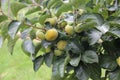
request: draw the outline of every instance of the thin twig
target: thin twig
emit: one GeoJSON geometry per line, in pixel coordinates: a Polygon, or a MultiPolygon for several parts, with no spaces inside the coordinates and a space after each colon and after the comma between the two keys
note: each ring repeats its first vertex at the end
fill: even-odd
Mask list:
{"type": "Polygon", "coordinates": [[[26,25],[33,28],[40,29],[46,31],[46,29],[44,28],[40,28],[30,24],[24,23],[26,25]]]}
{"type": "Polygon", "coordinates": [[[12,20],[12,18],[7,15],[1,10],[0,9],[0,13],[3,15],[7,16],[9,20],[12,20]]]}

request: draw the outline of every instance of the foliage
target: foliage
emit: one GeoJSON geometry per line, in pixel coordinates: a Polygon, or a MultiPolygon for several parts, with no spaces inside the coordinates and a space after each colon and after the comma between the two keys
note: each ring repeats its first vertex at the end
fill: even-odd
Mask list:
{"type": "MultiPolygon", "coordinates": [[[[85,1],[79,0],[16,0],[18,1],[10,0],[1,0],[0,13],[0,47],[1,47],[3,43],[7,38],[8,42],[8,49],[12,55],[13,53],[14,47],[17,40],[20,38],[24,41],[21,45],[21,48],[23,51],[25,53],[30,57],[32,61],[34,66],[34,70],[36,71],[45,63],[48,67],[52,67],[52,74],[51,79],[54,80],[87,80],[90,78],[94,80],[105,80],[108,78],[111,80],[119,80],[120,74],[120,68],[118,59],[120,55],[120,46],[117,44],[120,44],[120,1],[118,0],[83,0],[85,1]],[[58,49],[57,44],[57,43],[62,40],[67,42],[67,43],[64,49],[60,50],[58,49]],[[40,39],[36,33],[37,31],[41,31],[43,37],[45,33],[45,35],[45,39],[40,39]],[[104,77],[101,77],[101,70],[104,69],[106,70],[104,77]],[[55,33],[52,31],[49,34],[45,32],[49,31],[49,30],[56,30],[55,31],[55,33]],[[51,40],[47,40],[48,36],[51,40]],[[62,22],[66,22],[63,25],[62,22]]],[[[60,46],[64,46],[64,44],[62,45],[60,46]]]]}

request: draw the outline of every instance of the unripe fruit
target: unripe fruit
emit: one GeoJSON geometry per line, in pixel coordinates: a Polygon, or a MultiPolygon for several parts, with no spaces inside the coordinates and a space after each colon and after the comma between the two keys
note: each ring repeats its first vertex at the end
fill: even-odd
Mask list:
{"type": "Polygon", "coordinates": [[[74,33],[74,31],[73,26],[67,25],[65,28],[66,33],[70,35],[73,35],[74,33]]]}
{"type": "Polygon", "coordinates": [[[83,9],[79,9],[79,13],[81,16],[84,12],[84,10],[83,9]]]}
{"type": "Polygon", "coordinates": [[[44,40],[45,39],[45,35],[42,31],[38,30],[36,33],[36,37],[41,40],[44,40]]]}
{"type": "Polygon", "coordinates": [[[58,34],[57,30],[53,28],[54,29],[50,29],[46,32],[45,37],[45,39],[48,41],[54,41],[56,38],[57,40],[58,34]]]}
{"type": "Polygon", "coordinates": [[[45,47],[45,52],[47,53],[51,52],[51,47],[49,45],[46,49],[45,47]]]}
{"type": "Polygon", "coordinates": [[[120,66],[120,58],[119,56],[116,60],[118,65],[120,66]]]}
{"type": "Polygon", "coordinates": [[[60,50],[64,50],[66,48],[67,42],[63,40],[59,41],[57,44],[57,48],[60,50]]]}
{"type": "Polygon", "coordinates": [[[54,55],[57,56],[61,56],[63,52],[60,50],[56,50],[58,49],[54,50],[54,55]]]}
{"type": "Polygon", "coordinates": [[[45,23],[51,23],[49,24],[53,26],[56,25],[57,21],[57,20],[54,16],[53,18],[47,18],[45,21],[45,23]]]}
{"type": "Polygon", "coordinates": [[[59,23],[60,28],[64,28],[67,24],[67,22],[65,21],[61,21],[63,22],[59,23]]]}
{"type": "Polygon", "coordinates": [[[42,42],[40,40],[34,39],[33,38],[33,43],[36,47],[37,46],[42,42]]]}
{"type": "Polygon", "coordinates": [[[76,33],[80,33],[82,31],[80,27],[80,23],[79,25],[77,25],[74,29],[76,33]]]}

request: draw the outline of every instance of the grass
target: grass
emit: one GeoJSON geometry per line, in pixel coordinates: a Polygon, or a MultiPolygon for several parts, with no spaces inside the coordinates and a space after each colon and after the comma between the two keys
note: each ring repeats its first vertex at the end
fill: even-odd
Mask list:
{"type": "Polygon", "coordinates": [[[33,71],[33,64],[29,57],[24,54],[21,50],[21,41],[18,41],[14,49],[14,54],[12,55],[11,56],[9,52],[8,52],[6,44],[4,44],[2,48],[0,50],[0,80],[50,80],[51,74],[51,69],[44,65],[36,72],[33,71]]]}

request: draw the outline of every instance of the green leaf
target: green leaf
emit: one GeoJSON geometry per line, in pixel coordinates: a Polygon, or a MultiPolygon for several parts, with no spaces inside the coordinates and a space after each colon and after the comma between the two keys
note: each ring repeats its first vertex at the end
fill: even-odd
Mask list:
{"type": "Polygon", "coordinates": [[[40,24],[44,25],[45,20],[50,17],[50,14],[44,14],[46,15],[41,15],[39,19],[40,24]]]}
{"type": "Polygon", "coordinates": [[[44,57],[40,55],[41,56],[39,56],[36,58],[35,59],[33,62],[34,66],[34,71],[38,71],[39,67],[40,68],[44,61],[44,57]]]}
{"type": "Polygon", "coordinates": [[[66,3],[66,4],[61,5],[57,10],[56,16],[60,16],[63,12],[65,12],[69,11],[73,9],[71,4],[70,3],[66,3]]]}
{"type": "Polygon", "coordinates": [[[111,20],[110,19],[109,23],[114,24],[119,24],[120,26],[120,17],[118,17],[114,19],[112,17],[111,20]]]}
{"type": "Polygon", "coordinates": [[[89,78],[89,74],[86,70],[86,67],[82,66],[78,66],[80,67],[76,70],[76,75],[79,80],[88,80],[89,78]]]}
{"type": "Polygon", "coordinates": [[[8,19],[7,16],[4,15],[0,15],[0,22],[1,22],[8,19]]]}
{"type": "MultiPolygon", "coordinates": [[[[39,52],[39,50],[41,49],[42,45],[41,45],[41,42],[36,42],[36,45],[34,44],[35,45],[35,55],[37,55],[38,52],[39,52]]],[[[34,43],[34,42],[33,42],[34,43]]]]}
{"type": "Polygon", "coordinates": [[[97,26],[96,28],[104,34],[109,31],[110,27],[107,23],[105,24],[104,24],[101,26],[97,26]]]}
{"type": "Polygon", "coordinates": [[[96,13],[93,14],[89,13],[85,13],[87,14],[83,14],[80,18],[79,20],[84,21],[88,20],[92,20],[92,21],[97,23],[98,27],[99,26],[103,25],[104,21],[104,19],[100,14],[96,13]]]}
{"type": "Polygon", "coordinates": [[[71,41],[73,42],[70,42],[66,48],[67,50],[71,50],[72,52],[76,54],[80,54],[81,52],[81,47],[80,49],[81,46],[77,43],[75,41],[71,41]]]}
{"type": "Polygon", "coordinates": [[[27,15],[28,15],[41,10],[41,7],[39,6],[35,7],[37,6],[33,7],[31,7],[26,14],[27,15]]]}
{"type": "Polygon", "coordinates": [[[80,56],[78,56],[71,58],[70,63],[71,65],[77,67],[79,64],[81,58],[81,54],[80,56]]]}
{"type": "Polygon", "coordinates": [[[60,77],[62,77],[63,79],[65,72],[65,67],[64,60],[61,60],[60,64],[59,62],[59,67],[58,67],[60,75],[60,77]]]}
{"type": "Polygon", "coordinates": [[[101,66],[100,68],[99,64],[93,63],[95,64],[89,64],[88,66],[90,74],[90,76],[92,79],[93,80],[101,80],[101,66]]]}
{"type": "Polygon", "coordinates": [[[1,34],[3,38],[4,41],[8,36],[8,26],[10,23],[10,21],[5,21],[0,24],[1,30],[1,34]]]}
{"type": "Polygon", "coordinates": [[[98,56],[96,52],[91,50],[88,50],[84,52],[81,58],[82,58],[82,61],[86,63],[98,63],[98,56]]]}
{"type": "Polygon", "coordinates": [[[86,31],[95,27],[96,23],[92,21],[93,22],[89,22],[83,23],[80,25],[79,26],[78,30],[79,29],[78,31],[82,31],[80,32],[85,31],[86,31]]]}
{"type": "Polygon", "coordinates": [[[15,21],[13,21],[9,24],[8,29],[8,33],[13,40],[20,26],[21,22],[15,21]]]}
{"type": "Polygon", "coordinates": [[[2,47],[3,43],[3,38],[4,37],[0,36],[0,49],[2,47]]]}
{"type": "Polygon", "coordinates": [[[30,4],[32,4],[32,0],[19,0],[19,2],[30,4]]]}
{"type": "Polygon", "coordinates": [[[17,16],[17,14],[19,11],[20,10],[23,8],[27,7],[24,3],[16,2],[18,1],[13,1],[11,4],[11,10],[14,16],[17,16]]]}
{"type": "Polygon", "coordinates": [[[76,8],[84,8],[85,6],[89,1],[90,0],[83,0],[85,1],[79,0],[69,0],[72,5],[76,8]]]}
{"type": "Polygon", "coordinates": [[[88,32],[88,36],[90,45],[93,45],[94,44],[101,38],[102,34],[100,31],[93,29],[95,30],[91,30],[89,34],[88,32]]]}
{"type": "Polygon", "coordinates": [[[52,7],[50,6],[52,6],[56,3],[62,0],[56,0],[58,1],[54,0],[49,0],[47,6],[48,9],[52,7]]]}
{"type": "Polygon", "coordinates": [[[115,68],[116,70],[117,65],[116,60],[113,56],[107,55],[102,55],[100,58],[100,66],[105,69],[107,69],[113,71],[115,68]]]}
{"type": "Polygon", "coordinates": [[[19,38],[19,37],[16,36],[13,40],[10,36],[8,39],[7,48],[8,46],[8,50],[12,55],[13,53],[14,47],[16,43],[19,38]]]}
{"type": "Polygon", "coordinates": [[[120,78],[120,69],[118,69],[114,71],[109,73],[109,80],[119,80],[120,78]]]}
{"type": "Polygon", "coordinates": [[[27,39],[26,38],[29,34],[32,29],[33,28],[29,28],[25,29],[21,34],[21,38],[23,39],[27,39]]]}
{"type": "Polygon", "coordinates": [[[22,44],[22,47],[23,51],[32,55],[35,54],[35,45],[34,47],[33,43],[31,39],[25,39],[22,44]]]}
{"type": "Polygon", "coordinates": [[[107,53],[112,54],[116,52],[115,46],[114,45],[112,41],[104,41],[102,44],[102,45],[104,49],[107,53]]]}
{"type": "Polygon", "coordinates": [[[116,27],[117,28],[111,28],[109,32],[107,33],[109,33],[116,36],[120,38],[120,29],[116,27]]]}
{"type": "Polygon", "coordinates": [[[53,63],[52,72],[52,79],[50,80],[63,80],[61,77],[62,73],[63,74],[63,68],[64,70],[63,66],[64,67],[61,63],[63,62],[63,59],[59,59],[55,60],[55,62],[53,63]],[[60,69],[59,65],[62,66],[60,69]],[[60,71],[61,69],[62,71],[60,71]]]}
{"type": "Polygon", "coordinates": [[[53,62],[53,58],[54,54],[52,53],[46,53],[45,56],[45,63],[48,67],[52,67],[51,66],[53,62]]]}
{"type": "Polygon", "coordinates": [[[44,40],[45,41],[42,41],[41,45],[42,43],[43,47],[47,48],[48,46],[52,44],[52,42],[49,42],[44,40]]]}

